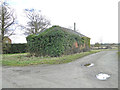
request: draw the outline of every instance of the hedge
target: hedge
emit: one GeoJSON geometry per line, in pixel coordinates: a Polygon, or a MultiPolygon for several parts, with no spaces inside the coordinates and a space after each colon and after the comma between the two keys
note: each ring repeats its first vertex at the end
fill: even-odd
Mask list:
{"type": "Polygon", "coordinates": [[[3,44],[3,54],[10,54],[19,53],[23,53],[27,52],[27,44],[3,44]]]}
{"type": "Polygon", "coordinates": [[[48,56],[55,57],[60,56],[66,54],[71,54],[81,52],[84,48],[81,49],[80,46],[82,45],[83,47],[84,42],[84,38],[82,38],[79,36],[75,34],[68,32],[64,31],[61,27],[57,26],[54,26],[48,29],[43,32],[40,33],[36,35],[34,34],[30,35],[26,38],[27,40],[28,47],[28,51],[33,55],[38,56],[48,56]],[[77,42],[79,47],[77,49],[74,45],[75,42],[77,42]]]}

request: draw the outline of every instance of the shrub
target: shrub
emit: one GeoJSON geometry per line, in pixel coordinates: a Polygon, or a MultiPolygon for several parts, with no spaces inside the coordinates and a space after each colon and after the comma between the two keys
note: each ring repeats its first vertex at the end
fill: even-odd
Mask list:
{"type": "Polygon", "coordinates": [[[8,54],[19,53],[23,53],[27,52],[27,44],[3,44],[3,54],[8,54]]]}
{"type": "Polygon", "coordinates": [[[81,51],[80,46],[83,45],[84,42],[83,41],[81,37],[75,34],[68,32],[64,31],[61,27],[57,26],[54,26],[48,29],[43,32],[40,33],[36,35],[35,34],[31,35],[30,34],[27,38],[26,37],[28,46],[28,50],[32,55],[39,56],[48,56],[55,57],[60,56],[64,54],[71,54],[76,53],[81,51]],[[74,44],[76,41],[78,45],[78,47],[76,48],[74,44]]]}
{"type": "Polygon", "coordinates": [[[5,54],[10,53],[11,44],[6,44],[8,43],[4,44],[6,43],[2,44],[2,48],[3,52],[1,53],[5,54]]]}

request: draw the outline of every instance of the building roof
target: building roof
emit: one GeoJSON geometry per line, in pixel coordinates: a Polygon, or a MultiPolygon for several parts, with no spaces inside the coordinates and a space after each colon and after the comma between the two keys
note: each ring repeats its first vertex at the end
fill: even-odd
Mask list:
{"type": "Polygon", "coordinates": [[[3,42],[4,40],[5,44],[7,40],[7,43],[12,43],[12,41],[8,36],[4,36],[3,42]]]}
{"type": "MultiPolygon", "coordinates": [[[[56,26],[56,25],[52,26],[52,29],[56,29],[56,30],[59,30],[60,29],[64,31],[69,32],[80,36],[80,37],[87,37],[87,36],[84,35],[78,32],[71,29],[65,28],[65,27],[56,26]]],[[[43,32],[48,29],[46,29],[42,31],[43,32]]],[[[90,38],[88,37],[88,38],[90,38]]]]}
{"type": "Polygon", "coordinates": [[[78,32],[71,29],[66,28],[62,27],[61,26],[62,29],[68,32],[73,33],[80,36],[81,37],[88,37],[78,32]]]}

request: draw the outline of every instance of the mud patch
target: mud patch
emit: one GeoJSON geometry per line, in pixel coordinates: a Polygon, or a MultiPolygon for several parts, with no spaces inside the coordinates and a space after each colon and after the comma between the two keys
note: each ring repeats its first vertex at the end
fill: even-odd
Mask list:
{"type": "Polygon", "coordinates": [[[86,63],[88,64],[84,64],[84,66],[89,67],[91,67],[95,65],[92,63],[86,63]]]}
{"type": "Polygon", "coordinates": [[[110,78],[110,75],[108,74],[102,73],[100,73],[96,75],[96,78],[100,80],[106,80],[110,78]]]}
{"type": "Polygon", "coordinates": [[[12,70],[15,72],[19,72],[17,73],[24,74],[31,73],[31,70],[12,70]]]}

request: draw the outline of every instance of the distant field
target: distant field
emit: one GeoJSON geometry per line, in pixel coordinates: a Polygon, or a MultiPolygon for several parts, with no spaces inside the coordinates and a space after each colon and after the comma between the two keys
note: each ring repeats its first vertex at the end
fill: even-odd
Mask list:
{"type": "Polygon", "coordinates": [[[73,61],[77,59],[85,56],[91,54],[96,53],[101,51],[99,50],[91,50],[93,51],[79,53],[77,54],[69,55],[65,55],[61,57],[29,57],[29,53],[14,54],[3,54],[2,65],[13,66],[24,66],[29,65],[44,64],[58,64],[67,63],[73,61]]]}

